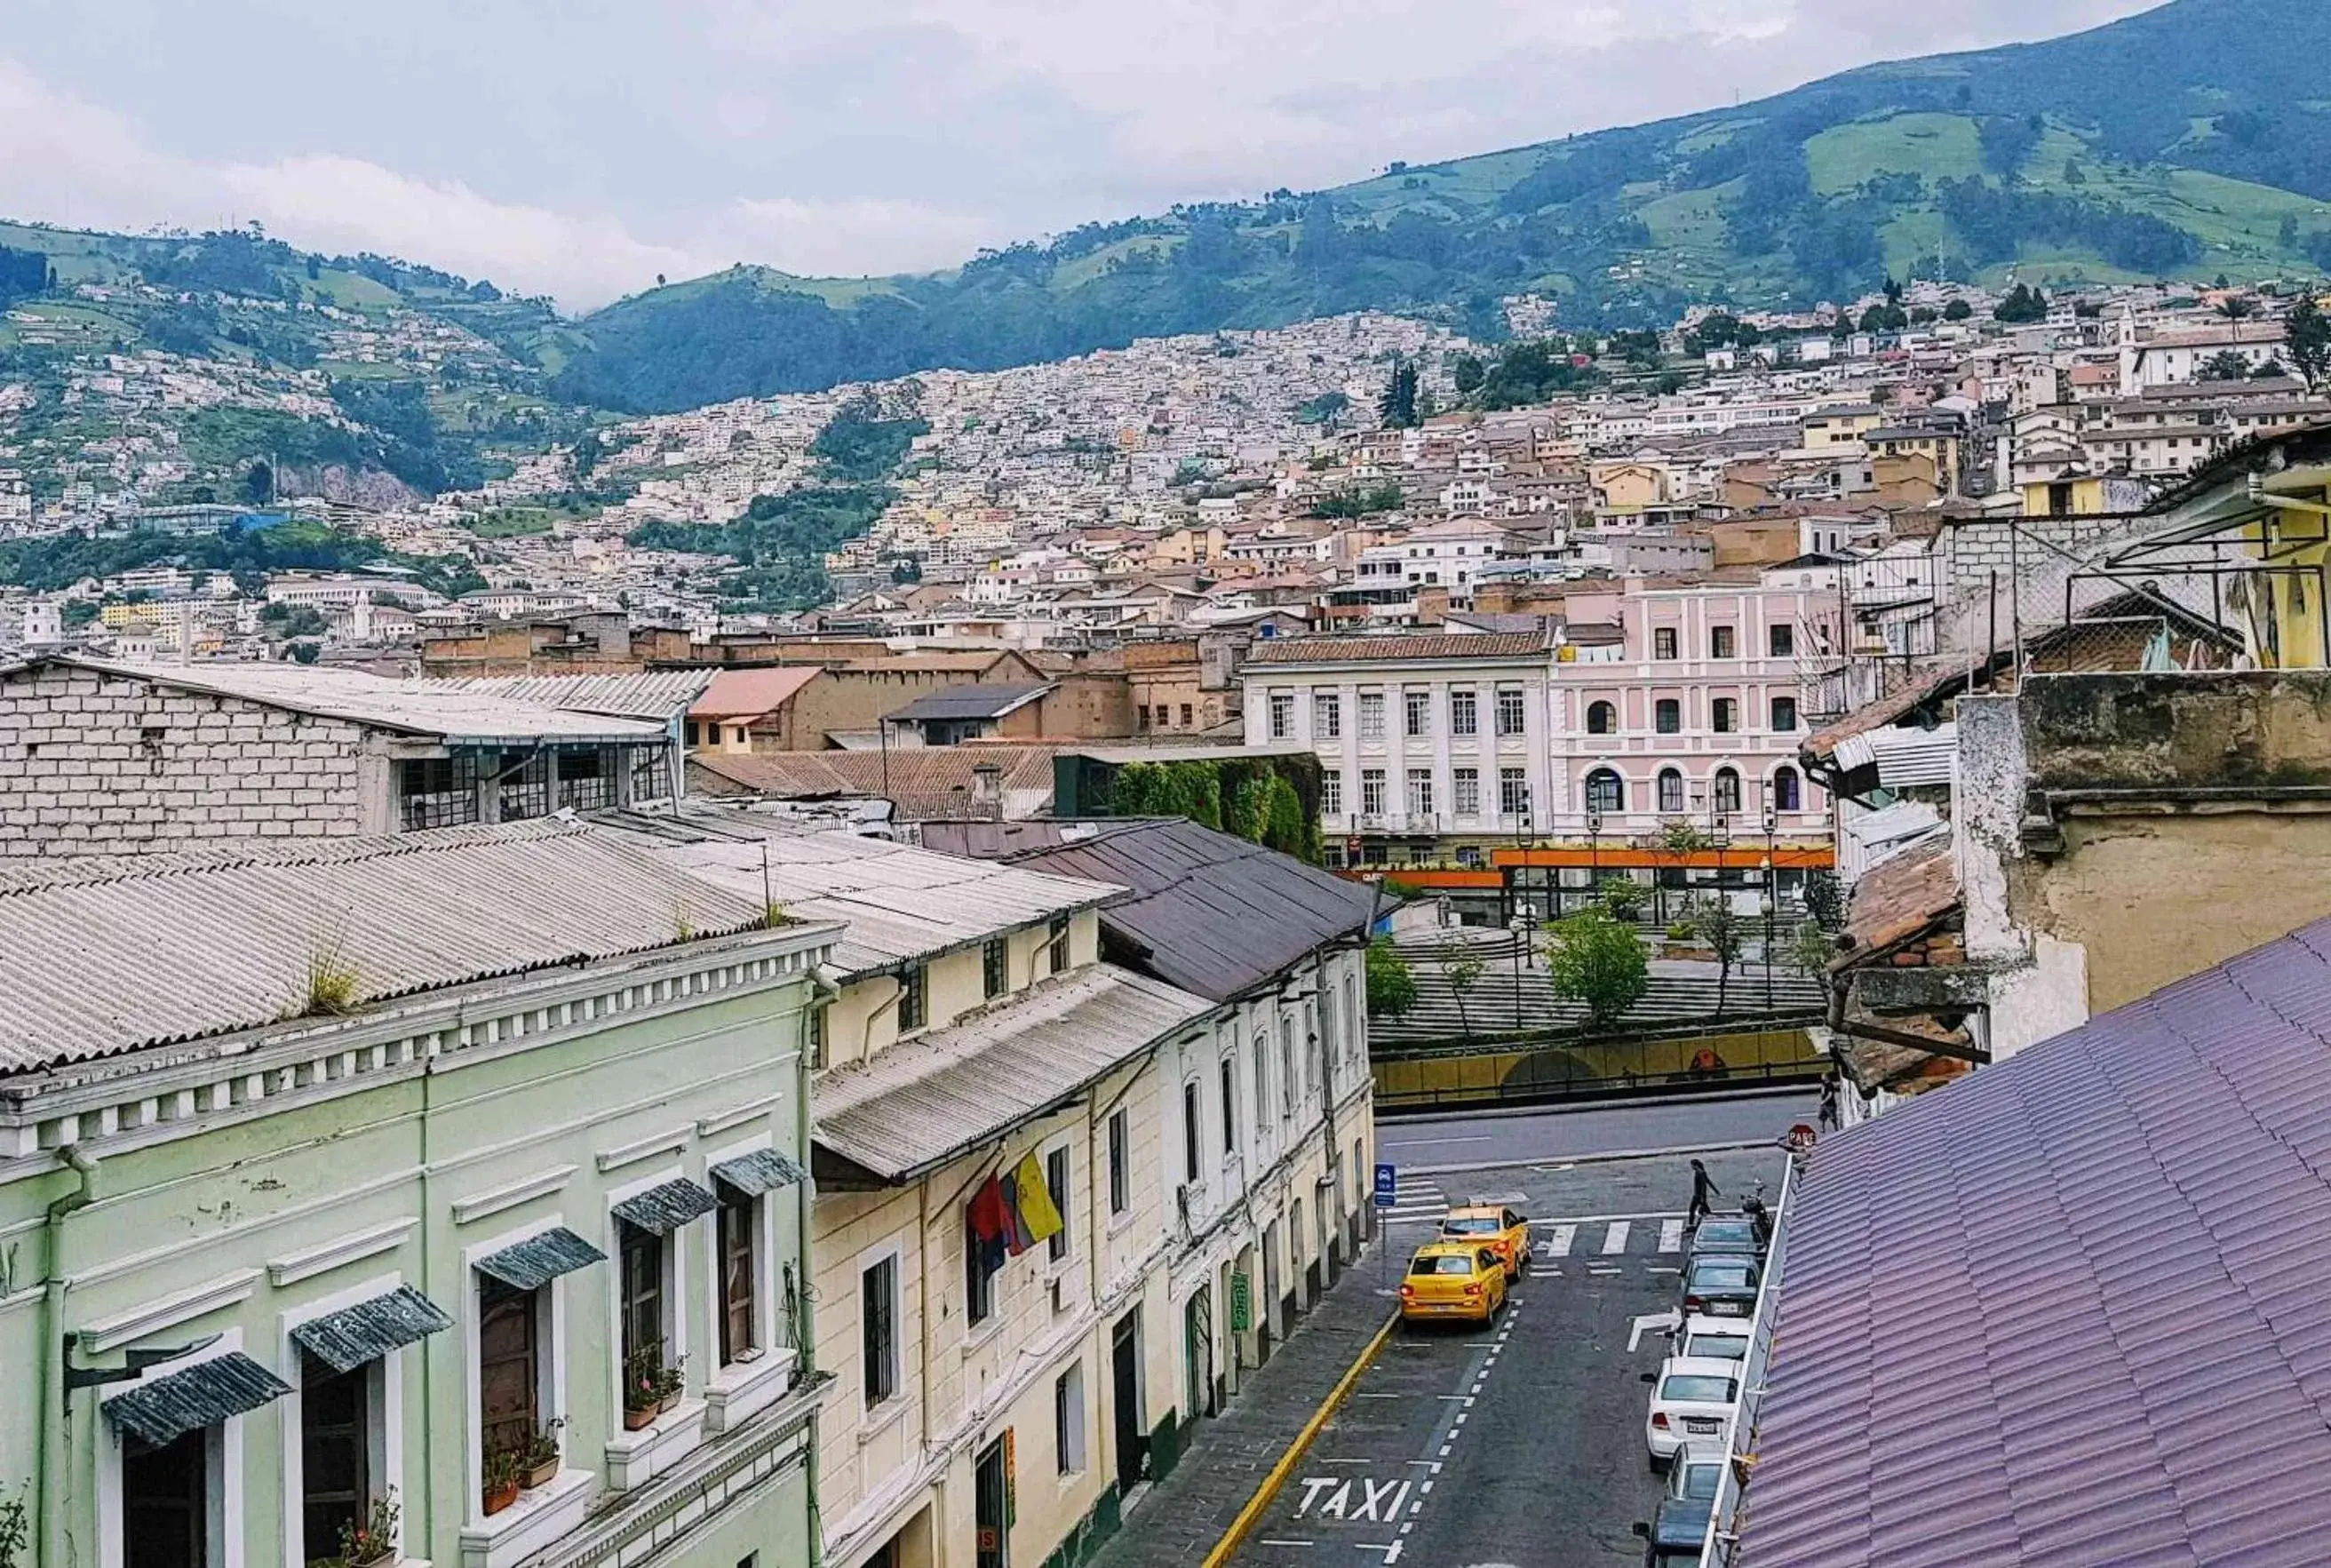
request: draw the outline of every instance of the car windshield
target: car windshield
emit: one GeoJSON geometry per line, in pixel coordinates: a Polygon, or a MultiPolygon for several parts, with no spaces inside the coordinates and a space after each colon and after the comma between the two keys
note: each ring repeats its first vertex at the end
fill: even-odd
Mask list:
{"type": "Polygon", "coordinates": [[[1456,1217],[1445,1220],[1441,1228],[1444,1233],[1460,1235],[1480,1235],[1495,1233],[1503,1228],[1494,1217],[1456,1217]]]}
{"type": "Polygon", "coordinates": [[[1690,1464],[1685,1468],[1677,1495],[1687,1499],[1695,1500],[1712,1499],[1717,1492],[1722,1466],[1715,1463],[1690,1464]]]}
{"type": "Polygon", "coordinates": [[[1472,1259],[1463,1253],[1419,1256],[1413,1261],[1410,1273],[1414,1276],[1455,1275],[1459,1276],[1469,1275],[1472,1272],[1472,1259]]]}
{"type": "Polygon", "coordinates": [[[1738,1287],[1746,1288],[1753,1284],[1753,1266],[1745,1260],[1727,1259],[1702,1259],[1692,1267],[1691,1283],[1695,1288],[1738,1287]]]}
{"type": "Polygon", "coordinates": [[[1735,1398],[1735,1383],[1731,1378],[1698,1374],[1670,1374],[1660,1388],[1660,1397],[1663,1401],[1708,1403],[1731,1403],[1735,1398]]]}
{"type": "Polygon", "coordinates": [[[1705,1221],[1694,1234],[1694,1245],[1704,1249],[1717,1245],[1733,1246],[1754,1246],[1755,1239],[1752,1226],[1746,1221],[1705,1221]]]}
{"type": "Polygon", "coordinates": [[[1682,1354],[1690,1357],[1708,1357],[1734,1360],[1745,1360],[1748,1339],[1744,1335],[1712,1334],[1695,1334],[1689,1336],[1682,1354]]]}
{"type": "Polygon", "coordinates": [[[1653,1559],[1654,1568],[1695,1568],[1702,1562],[1702,1547],[1696,1545],[1687,1547],[1660,1547],[1657,1549],[1653,1559]]]}

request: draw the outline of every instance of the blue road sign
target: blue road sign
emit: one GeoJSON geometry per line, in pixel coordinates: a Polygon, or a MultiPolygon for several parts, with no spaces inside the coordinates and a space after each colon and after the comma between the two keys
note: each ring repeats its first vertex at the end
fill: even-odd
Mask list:
{"type": "Polygon", "coordinates": [[[1374,1169],[1374,1204],[1376,1208],[1388,1210],[1395,1204],[1397,1169],[1395,1164],[1377,1163],[1374,1169]]]}

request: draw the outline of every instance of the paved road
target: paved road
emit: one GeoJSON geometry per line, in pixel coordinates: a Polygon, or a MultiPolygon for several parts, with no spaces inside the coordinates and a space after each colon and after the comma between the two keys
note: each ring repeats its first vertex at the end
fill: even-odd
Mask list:
{"type": "MultiPolygon", "coordinates": [[[[1651,1516],[1660,1485],[1648,1468],[1641,1434],[1647,1392],[1638,1374],[1655,1370],[1667,1342],[1654,1325],[1637,1336],[1636,1320],[1672,1307],[1680,1260],[1680,1210],[1690,1186],[1686,1162],[1672,1158],[1562,1169],[1522,1166],[1467,1176],[1467,1190],[1518,1202],[1533,1219],[1536,1259],[1501,1321],[1486,1329],[1398,1330],[1234,1559],[1248,1568],[1368,1568],[1405,1563],[1425,1568],[1618,1568],[1641,1562],[1641,1546],[1630,1525],[1651,1516]]],[[[1727,1190],[1746,1190],[1760,1178],[1777,1194],[1784,1160],[1777,1151],[1707,1156],[1712,1176],[1727,1190]]]]}
{"type": "Polygon", "coordinates": [[[1565,1107],[1523,1113],[1498,1113],[1381,1120],[1378,1132],[1378,1158],[1407,1167],[1484,1164],[1508,1162],[1556,1160],[1611,1152],[1651,1150],[1777,1138],[1793,1123],[1815,1121],[1819,1095],[1810,1089],[1713,1099],[1679,1099],[1618,1106],[1565,1107]]]}

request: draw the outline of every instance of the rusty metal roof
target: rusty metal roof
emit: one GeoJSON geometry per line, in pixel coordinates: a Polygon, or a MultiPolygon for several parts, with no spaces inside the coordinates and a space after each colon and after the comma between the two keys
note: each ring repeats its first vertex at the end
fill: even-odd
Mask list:
{"type": "Polygon", "coordinates": [[[428,686],[511,701],[577,712],[668,723],[682,716],[712,681],[716,672],[708,667],[584,674],[440,678],[428,680],[428,686]]]}

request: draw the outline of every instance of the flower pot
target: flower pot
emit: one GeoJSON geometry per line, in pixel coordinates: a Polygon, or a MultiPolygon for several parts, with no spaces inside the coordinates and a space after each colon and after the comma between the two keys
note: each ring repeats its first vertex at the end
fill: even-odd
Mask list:
{"type": "Polygon", "coordinates": [[[661,1396],[657,1408],[658,1412],[668,1412],[676,1407],[680,1401],[682,1392],[676,1389],[661,1396]]]}
{"type": "Polygon", "coordinates": [[[634,1431],[643,1429],[652,1424],[660,1412],[656,1407],[650,1406],[638,1409],[625,1409],[623,1421],[625,1430],[634,1431]]]}
{"type": "Polygon", "coordinates": [[[483,1513],[491,1516],[504,1510],[516,1501],[520,1490],[519,1484],[514,1480],[501,1487],[488,1488],[483,1494],[483,1513]]]}
{"type": "Polygon", "coordinates": [[[553,1457],[531,1467],[521,1475],[520,1481],[523,1487],[530,1489],[545,1486],[557,1478],[562,1464],[558,1458],[553,1457]]]}

